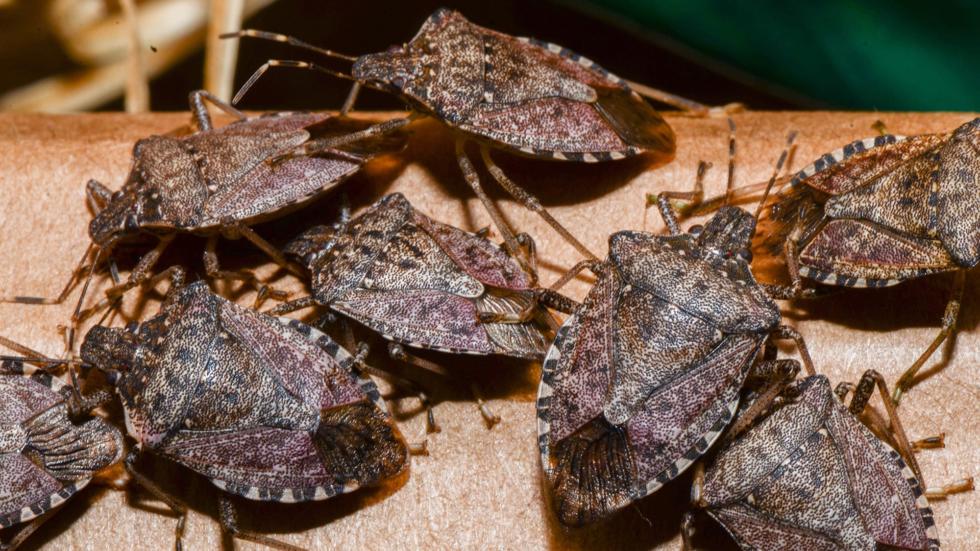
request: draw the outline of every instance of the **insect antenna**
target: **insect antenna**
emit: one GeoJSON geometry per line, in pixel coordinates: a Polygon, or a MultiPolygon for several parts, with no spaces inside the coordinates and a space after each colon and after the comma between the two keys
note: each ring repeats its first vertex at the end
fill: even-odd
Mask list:
{"type": "Polygon", "coordinates": [[[0,296],[0,303],[14,303],[38,305],[48,305],[61,304],[67,297],[73,289],[78,280],[79,273],[83,271],[85,261],[93,249],[94,244],[90,243],[81,257],[74,267],[69,279],[57,297],[53,298],[26,296],[0,296]]]}
{"type": "Polygon", "coordinates": [[[71,318],[71,324],[68,330],[67,349],[67,353],[70,355],[74,349],[75,338],[76,332],[80,319],[81,308],[92,279],[94,275],[95,269],[101,257],[102,251],[100,247],[96,253],[83,286],[78,300],[71,318]]]}
{"type": "Polygon", "coordinates": [[[278,42],[286,44],[311,51],[323,56],[351,61],[356,61],[357,57],[344,54],[335,51],[322,48],[306,42],[294,37],[278,33],[251,29],[244,29],[239,31],[220,34],[219,38],[223,39],[242,38],[253,38],[278,42]]]}
{"type": "Polygon", "coordinates": [[[723,206],[727,206],[734,187],[734,179],[736,148],[736,126],[734,120],[728,116],[729,135],[728,154],[728,172],[726,184],[726,190],[723,202],[723,206]]]}
{"type": "Polygon", "coordinates": [[[778,159],[775,167],[773,173],[767,183],[765,190],[754,215],[757,221],[759,220],[761,213],[765,206],[769,194],[790,153],[797,134],[795,130],[788,133],[785,146],[778,159]]]}
{"type": "Polygon", "coordinates": [[[358,82],[354,77],[349,74],[327,68],[310,62],[294,60],[283,60],[271,59],[259,67],[248,79],[235,95],[232,101],[233,105],[238,103],[245,94],[255,83],[269,68],[276,67],[299,68],[312,70],[327,74],[342,79],[358,82]]]}

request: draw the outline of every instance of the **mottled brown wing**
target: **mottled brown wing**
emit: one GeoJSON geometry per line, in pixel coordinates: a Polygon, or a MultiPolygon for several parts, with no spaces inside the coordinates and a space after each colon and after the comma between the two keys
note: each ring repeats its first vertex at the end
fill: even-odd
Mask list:
{"type": "Polygon", "coordinates": [[[980,117],[955,130],[952,138],[940,151],[939,165],[935,177],[941,186],[936,196],[936,228],[938,236],[959,266],[967,268],[980,264],[980,196],[977,192],[980,187],[980,117]]]}
{"type": "Polygon", "coordinates": [[[186,147],[195,153],[200,172],[211,188],[210,193],[228,193],[227,187],[237,187],[241,179],[259,165],[266,163],[274,156],[287,151],[303,143],[309,138],[309,133],[303,128],[325,117],[324,115],[283,113],[237,121],[223,127],[191,135],[182,140],[186,147]]]}
{"type": "MultiPolygon", "coordinates": [[[[663,237],[643,232],[623,231],[615,234],[609,238],[610,259],[622,273],[625,281],[634,286],[640,288],[698,318],[711,321],[724,333],[767,331],[779,324],[779,309],[760,286],[746,284],[739,276],[744,271],[734,266],[730,269],[703,261],[692,250],[692,237],[688,235],[663,237]]],[[[731,259],[725,262],[736,264],[744,261],[731,259]]]]}
{"type": "Polygon", "coordinates": [[[330,254],[317,256],[311,263],[312,285],[317,301],[322,304],[330,304],[338,295],[358,287],[368,271],[374,264],[388,242],[412,216],[412,206],[400,192],[383,197],[362,214],[350,221],[344,232],[338,235],[330,254]]]}
{"type": "Polygon", "coordinates": [[[333,309],[360,322],[388,339],[415,347],[433,349],[456,353],[490,354],[497,352],[489,339],[484,325],[478,321],[476,309],[473,300],[445,292],[413,290],[406,291],[390,290],[380,291],[359,289],[340,294],[331,305],[333,309]]]}
{"type": "Polygon", "coordinates": [[[849,493],[859,513],[865,527],[878,543],[905,549],[927,549],[938,545],[931,513],[924,515],[923,510],[928,508],[922,489],[914,474],[904,463],[896,452],[878,439],[867,429],[838,401],[828,396],[832,403],[825,425],[837,445],[837,451],[845,464],[849,480],[849,493]]]}
{"type": "Polygon", "coordinates": [[[837,195],[850,192],[878,178],[900,169],[906,163],[920,156],[925,155],[948,139],[949,134],[929,134],[909,137],[894,136],[888,135],[856,141],[838,150],[823,155],[812,164],[803,169],[794,176],[792,186],[804,185],[830,195],[837,195]]]}
{"type": "Polygon", "coordinates": [[[826,551],[840,551],[842,545],[824,535],[782,522],[745,505],[735,504],[721,508],[709,510],[708,513],[717,520],[736,541],[742,549],[763,549],[767,551],[797,551],[801,550],[826,551]]]}
{"type": "Polygon", "coordinates": [[[252,500],[294,502],[321,500],[377,483],[400,472],[406,467],[407,451],[389,420],[368,400],[323,411],[321,422],[315,432],[271,427],[249,427],[218,432],[187,430],[179,431],[157,452],[202,474],[223,490],[252,500]]]}
{"type": "Polygon", "coordinates": [[[951,270],[956,267],[945,248],[937,240],[921,239],[898,235],[884,228],[859,220],[831,220],[825,224],[802,249],[799,254],[800,273],[805,277],[824,283],[860,287],[872,287],[892,285],[902,280],[927,274],[951,270]]]}
{"type": "Polygon", "coordinates": [[[0,453],[0,528],[5,528],[26,521],[43,513],[42,505],[50,496],[55,495],[64,485],[31,461],[32,460],[18,453],[0,453]]]}
{"type": "Polygon", "coordinates": [[[414,210],[413,215],[414,223],[427,232],[460,268],[483,284],[505,289],[518,290],[530,289],[531,281],[520,265],[501,248],[486,239],[452,226],[435,221],[414,210]]]}

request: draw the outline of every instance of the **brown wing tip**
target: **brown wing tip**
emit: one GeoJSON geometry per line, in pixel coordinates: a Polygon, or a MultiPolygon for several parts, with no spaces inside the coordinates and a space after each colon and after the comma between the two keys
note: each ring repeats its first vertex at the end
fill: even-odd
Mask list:
{"type": "Polygon", "coordinates": [[[675,134],[670,126],[654,108],[629,90],[601,88],[595,106],[609,124],[626,144],[650,152],[672,155],[676,148],[675,134]]]}
{"type": "Polygon", "coordinates": [[[321,460],[328,471],[342,482],[356,482],[358,486],[369,486],[395,476],[407,468],[409,455],[407,446],[389,418],[371,402],[366,400],[325,410],[321,413],[321,422],[313,439],[321,460]]]}
{"type": "Polygon", "coordinates": [[[550,455],[553,504],[560,521],[567,526],[580,526],[599,520],[624,507],[635,499],[636,476],[624,429],[611,424],[600,415],[557,443],[550,455]]]}

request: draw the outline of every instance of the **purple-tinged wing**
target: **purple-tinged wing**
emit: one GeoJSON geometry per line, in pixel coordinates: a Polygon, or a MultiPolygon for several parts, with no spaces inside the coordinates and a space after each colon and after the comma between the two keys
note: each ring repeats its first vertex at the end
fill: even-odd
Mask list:
{"type": "Polygon", "coordinates": [[[389,339],[416,347],[436,349],[456,353],[490,354],[495,352],[484,327],[478,320],[475,306],[472,300],[443,292],[423,291],[400,292],[391,290],[379,291],[359,289],[342,294],[330,305],[333,309],[356,320],[389,339]]]}
{"type": "Polygon", "coordinates": [[[18,453],[0,453],[0,529],[26,521],[45,512],[41,506],[48,497],[56,494],[64,485],[24,456],[18,453]]]}
{"type": "Polygon", "coordinates": [[[742,383],[762,343],[760,337],[752,335],[731,335],[723,341],[695,367],[678,374],[676,378],[657,388],[647,399],[626,425],[630,448],[633,452],[639,489],[638,498],[652,493],[687,469],[711,447],[731,420],[737,407],[742,383]]]}
{"type": "Polygon", "coordinates": [[[259,359],[259,368],[272,372],[279,383],[295,398],[318,409],[326,409],[359,401],[366,398],[350,365],[349,356],[338,347],[332,356],[308,337],[314,330],[298,322],[287,326],[275,318],[246,309],[228,301],[221,301],[221,317],[223,328],[237,339],[259,359]],[[344,358],[346,366],[341,364],[337,357],[344,358]]]}
{"type": "Polygon", "coordinates": [[[930,134],[908,137],[886,135],[855,141],[841,149],[823,155],[812,164],[803,169],[793,177],[793,185],[804,185],[830,195],[839,195],[853,191],[881,177],[900,169],[906,163],[926,153],[940,145],[949,138],[949,134],[930,134]]]}
{"type": "Polygon", "coordinates": [[[740,504],[732,505],[708,511],[733,537],[743,549],[763,549],[767,551],[796,551],[805,549],[815,551],[839,551],[841,547],[839,543],[821,534],[781,522],[750,507],[740,504]]]}
{"type": "MultiPolygon", "coordinates": [[[[830,278],[830,274],[846,278],[840,283],[835,280],[825,282],[831,284],[847,284],[849,279],[872,281],[898,280],[936,272],[947,271],[955,265],[945,249],[939,241],[897,235],[881,227],[857,220],[832,220],[825,224],[822,229],[800,252],[800,265],[814,271],[813,278],[821,280],[830,278]],[[828,274],[822,278],[818,274],[828,274]]],[[[856,281],[851,283],[855,286],[869,286],[856,281]]]]}
{"type": "Polygon", "coordinates": [[[435,221],[414,210],[413,215],[414,222],[429,234],[460,268],[483,284],[511,290],[527,290],[531,284],[530,279],[518,263],[500,248],[488,240],[446,224],[435,221]]]}
{"type": "Polygon", "coordinates": [[[936,540],[935,529],[928,530],[932,525],[931,510],[928,514],[929,526],[922,510],[929,507],[914,473],[900,460],[897,453],[879,440],[853,417],[837,400],[833,400],[825,425],[837,445],[837,451],[845,464],[849,480],[850,494],[866,528],[878,543],[905,549],[928,549],[931,545],[930,539],[936,540]]]}
{"type": "Polygon", "coordinates": [[[63,401],[63,398],[48,387],[31,378],[20,374],[0,372],[0,401],[0,417],[4,424],[18,424],[42,411],[50,408],[63,401]]]}
{"type": "Polygon", "coordinates": [[[226,220],[253,222],[264,215],[282,214],[284,208],[297,208],[320,193],[330,189],[361,168],[361,163],[342,157],[293,157],[276,163],[266,162],[259,164],[233,184],[224,187],[208,197],[204,212],[206,219],[201,225],[219,224],[226,220]]]}
{"type": "Polygon", "coordinates": [[[208,477],[219,488],[247,499],[288,503],[321,500],[377,483],[399,473],[407,467],[407,449],[390,420],[374,403],[367,400],[323,411],[320,425],[312,432],[271,427],[253,427],[220,432],[185,430],[179,432],[155,451],[208,477]]]}

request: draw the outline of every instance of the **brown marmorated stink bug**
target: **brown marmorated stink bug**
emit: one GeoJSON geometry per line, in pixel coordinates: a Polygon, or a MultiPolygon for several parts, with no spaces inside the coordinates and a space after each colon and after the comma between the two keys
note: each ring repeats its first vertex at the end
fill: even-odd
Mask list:
{"type": "Polygon", "coordinates": [[[298,321],[271,317],[241,307],[214,294],[200,281],[181,287],[179,273],[156,318],[123,329],[95,326],[89,331],[81,348],[82,360],[106,372],[121,399],[128,432],[137,445],[126,457],[125,465],[133,478],[180,515],[176,540],[180,543],[186,507],[176,498],[169,495],[135,467],[141,452],[150,452],[203,475],[220,489],[220,521],[230,535],[276,547],[294,549],[268,537],[238,529],[235,508],[228,494],[254,500],[290,503],[320,500],[381,482],[408,469],[408,447],[394,424],[375,385],[359,372],[360,355],[354,358],[329,337],[298,321]]]}
{"type": "Polygon", "coordinates": [[[544,361],[537,403],[539,444],[546,480],[559,520],[568,526],[594,522],[653,492],[683,472],[711,447],[735,414],[744,380],[751,374],[766,378],[787,377],[799,368],[794,360],[766,359],[753,367],[761,349],[773,338],[794,338],[809,373],[813,368],[801,337],[791,328],[780,325],[780,310],[750,273],[748,249],[755,226],[755,218],[737,207],[723,207],[703,226],[682,234],[667,200],[658,201],[671,235],[661,236],[625,230],[609,237],[609,259],[593,267],[599,278],[579,309],[565,321],[544,361]]]}
{"type": "MultiPolygon", "coordinates": [[[[335,227],[315,226],[286,246],[286,251],[299,256],[311,271],[313,295],[278,305],[272,312],[278,314],[318,304],[368,327],[388,340],[406,346],[459,354],[496,354],[527,359],[541,359],[551,339],[553,322],[547,310],[540,305],[553,295],[536,287],[533,273],[526,272],[511,256],[485,238],[433,220],[416,210],[402,194],[396,193],[383,197],[362,214],[335,227]]],[[[391,347],[395,358],[417,363],[422,360],[411,356],[398,346],[391,347]]],[[[496,419],[481,404],[481,412],[491,425],[496,419]]],[[[528,255],[533,259],[533,242],[526,235],[521,240],[532,252],[528,255]]]]}
{"type": "Polygon", "coordinates": [[[303,61],[271,60],[258,69],[238,93],[235,101],[270,67],[280,66],[312,69],[355,81],[355,87],[342,112],[349,108],[360,85],[394,94],[407,103],[413,112],[408,117],[390,120],[347,137],[311,141],[296,148],[296,154],[305,155],[326,147],[402,127],[419,116],[431,116],[458,132],[456,155],[465,178],[488,211],[512,254],[520,253],[515,235],[481,186],[479,177],[465,150],[466,140],[478,141],[482,158],[494,179],[519,202],[540,215],[587,258],[597,258],[552,217],[535,198],[509,179],[490,157],[490,147],[529,157],[580,162],[610,161],[649,151],[669,157],[675,149],[674,133],[661,116],[624,81],[589,60],[557,45],[528,38],[517,38],[472,24],[457,12],[441,8],[431,15],[411,41],[383,52],[354,58],[318,48],[288,36],[250,30],[225,35],[263,38],[292,44],[324,55],[354,62],[349,75],[303,61]]]}
{"type": "Polygon", "coordinates": [[[948,133],[905,137],[886,135],[854,142],[821,157],[794,177],[789,190],[770,203],[770,218],[774,224],[764,241],[771,251],[784,255],[792,284],[786,299],[802,294],[801,277],[826,285],[871,288],[890,286],[925,275],[956,270],[954,286],[938,335],[895,384],[895,401],[911,385],[918,370],[955,328],[967,269],[977,266],[980,257],[980,117],[948,133]]]}
{"type": "Polygon", "coordinates": [[[0,529],[22,525],[5,544],[0,540],[0,549],[16,549],[49,515],[45,514],[63,503],[87,485],[96,473],[120,461],[123,455],[123,440],[120,432],[101,418],[76,411],[69,386],[45,371],[26,365],[22,362],[5,359],[0,367],[0,529]]]}
{"type": "MultiPolygon", "coordinates": [[[[785,389],[780,402],[744,433],[726,435],[725,444],[703,472],[700,462],[692,491],[692,502],[720,523],[743,549],[810,549],[843,550],[902,549],[922,551],[940,549],[937,531],[927,498],[972,489],[971,478],[935,491],[926,491],[915,459],[880,375],[869,369],[856,387],[849,408],[842,403],[850,387],[840,384],[834,393],[826,376],[810,376],[785,389]],[[877,416],[866,416],[877,431],[892,440],[901,454],[866,428],[859,419],[877,385],[890,416],[890,425],[877,416]]],[[[686,549],[690,549],[694,514],[686,513],[682,532],[686,549]]]]}
{"type": "MultiPolygon", "coordinates": [[[[362,121],[309,113],[278,113],[250,118],[201,89],[189,95],[196,130],[188,135],[156,135],[138,141],[133,150],[133,166],[122,188],[114,193],[96,180],[88,181],[87,194],[98,211],[88,228],[92,243],[103,255],[121,242],[148,234],[158,236],[159,244],[139,260],[128,280],[106,292],[114,297],[148,279],[157,260],[179,232],[209,236],[203,262],[209,276],[235,278],[255,282],[252,274],[221,271],[215,251],[218,236],[247,238],[282,266],[289,266],[283,255],[248,226],[291,212],[354,173],[374,154],[402,146],[398,137],[324,149],[315,156],[298,156],[273,162],[273,158],[315,137],[345,135],[369,124],[362,121]],[[205,99],[240,119],[220,128],[214,128],[205,103],[205,99]]],[[[14,297],[6,300],[30,303],[60,303],[71,288],[72,280],[57,299],[14,297]]]]}

